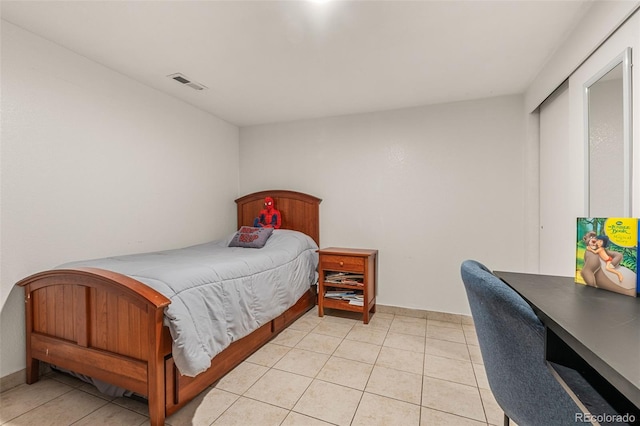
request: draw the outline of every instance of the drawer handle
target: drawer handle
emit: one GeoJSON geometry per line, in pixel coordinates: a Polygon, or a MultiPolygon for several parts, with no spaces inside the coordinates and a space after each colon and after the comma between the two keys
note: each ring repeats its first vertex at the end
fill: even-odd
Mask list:
{"type": "Polygon", "coordinates": [[[344,262],[342,261],[341,260],[339,264],[341,265],[339,266],[344,266],[344,262]]]}

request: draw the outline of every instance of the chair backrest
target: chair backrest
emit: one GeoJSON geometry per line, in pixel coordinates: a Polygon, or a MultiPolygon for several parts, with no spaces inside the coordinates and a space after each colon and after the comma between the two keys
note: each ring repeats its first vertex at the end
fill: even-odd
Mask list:
{"type": "Polygon", "coordinates": [[[482,264],[472,260],[466,260],[461,267],[461,274],[467,294],[490,387],[497,401],[507,416],[521,426],[532,425],[556,425],[575,424],[576,414],[582,412],[551,373],[545,362],[544,349],[544,326],[526,301],[482,264]]]}

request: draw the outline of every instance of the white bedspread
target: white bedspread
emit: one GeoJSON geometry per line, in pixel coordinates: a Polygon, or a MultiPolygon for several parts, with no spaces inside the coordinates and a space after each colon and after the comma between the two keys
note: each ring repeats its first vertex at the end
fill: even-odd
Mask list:
{"type": "Polygon", "coordinates": [[[173,358],[182,375],[194,376],[209,368],[211,359],[234,341],[238,340],[282,313],[296,302],[317,280],[318,247],[310,237],[297,231],[275,230],[262,249],[227,247],[230,238],[181,249],[123,256],[69,263],[58,268],[86,266],[110,270],[129,276],[150,286],[170,299],[171,303],[165,310],[165,323],[170,329],[173,340],[173,358]]]}

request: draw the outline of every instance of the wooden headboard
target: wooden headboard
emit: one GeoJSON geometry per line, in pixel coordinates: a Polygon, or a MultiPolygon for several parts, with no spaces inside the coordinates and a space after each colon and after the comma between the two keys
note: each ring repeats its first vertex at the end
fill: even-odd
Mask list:
{"type": "Polygon", "coordinates": [[[235,200],[237,204],[237,225],[239,229],[242,226],[252,226],[255,218],[259,215],[260,210],[264,209],[264,201],[265,197],[269,196],[273,198],[275,203],[275,208],[281,212],[281,229],[287,229],[300,231],[308,235],[320,246],[319,241],[319,205],[322,200],[316,197],[306,194],[298,192],[285,190],[270,190],[249,194],[235,200]]]}

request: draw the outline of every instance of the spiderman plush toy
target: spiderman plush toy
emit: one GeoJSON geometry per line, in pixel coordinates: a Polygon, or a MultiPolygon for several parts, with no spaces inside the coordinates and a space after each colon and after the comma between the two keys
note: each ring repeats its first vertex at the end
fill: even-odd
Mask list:
{"type": "Polygon", "coordinates": [[[265,208],[261,210],[258,217],[254,221],[254,227],[265,227],[279,229],[281,225],[281,215],[279,211],[275,208],[274,204],[274,200],[270,197],[265,197],[265,208]]]}

